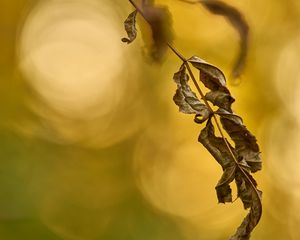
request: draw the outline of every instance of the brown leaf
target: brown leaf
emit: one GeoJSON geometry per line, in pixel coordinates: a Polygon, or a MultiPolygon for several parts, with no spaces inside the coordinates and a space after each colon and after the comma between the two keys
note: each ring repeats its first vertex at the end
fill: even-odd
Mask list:
{"type": "Polygon", "coordinates": [[[257,144],[256,139],[247,129],[243,124],[242,118],[232,113],[231,105],[234,101],[229,91],[226,87],[226,83],[224,75],[219,69],[209,64],[197,57],[194,57],[188,60],[200,71],[200,79],[206,87],[212,91],[205,95],[206,100],[211,101],[214,105],[219,106],[219,110],[215,113],[219,115],[223,127],[235,144],[234,150],[225,138],[216,137],[214,133],[214,128],[209,118],[206,127],[200,132],[199,140],[204,146],[209,151],[222,167],[224,172],[216,187],[217,196],[220,203],[231,202],[232,198],[231,193],[230,183],[235,179],[238,191],[238,196],[242,201],[245,209],[250,208],[250,211],[234,235],[229,239],[234,240],[249,240],[250,234],[259,221],[262,213],[261,196],[262,192],[257,189],[257,183],[250,174],[250,170],[254,172],[261,169],[261,161],[259,157],[259,148],[257,144]]]}
{"type": "MultiPolygon", "coordinates": [[[[234,179],[235,175],[236,164],[235,163],[229,150],[225,144],[223,139],[215,136],[214,126],[211,122],[211,119],[209,119],[205,128],[201,132],[199,136],[198,140],[212,155],[216,160],[222,167],[224,172],[216,187],[217,195],[219,203],[231,202],[232,200],[231,189],[229,185],[234,179]]],[[[231,152],[235,153],[234,149],[229,145],[231,148],[231,152]]]]}
{"type": "Polygon", "coordinates": [[[206,87],[212,90],[205,96],[207,100],[220,107],[220,108],[216,113],[221,116],[221,122],[224,128],[227,132],[235,144],[235,149],[238,155],[238,159],[245,167],[249,166],[252,172],[255,172],[261,169],[261,160],[259,155],[260,151],[255,136],[251,134],[243,124],[242,119],[238,116],[232,113],[231,106],[234,100],[229,91],[226,87],[226,82],[225,77],[221,70],[214,66],[195,56],[187,60],[195,67],[200,71],[200,79],[206,87]]]}
{"type": "Polygon", "coordinates": [[[227,89],[226,84],[226,80],[224,75],[222,71],[216,67],[208,63],[200,58],[196,56],[194,56],[188,60],[192,65],[200,71],[200,80],[205,86],[211,90],[210,92],[205,95],[206,100],[210,101],[211,102],[215,105],[221,108],[223,108],[230,112],[232,111],[231,109],[231,105],[235,100],[231,95],[229,90],[227,89]]]}
{"type": "Polygon", "coordinates": [[[172,22],[171,15],[167,7],[156,6],[151,2],[146,1],[143,5],[143,14],[146,20],[149,24],[151,28],[152,33],[153,45],[151,51],[151,55],[154,61],[160,61],[164,55],[168,47],[168,43],[171,44],[173,40],[172,22]]]}
{"type": "Polygon", "coordinates": [[[187,74],[186,73],[186,69],[184,65],[185,64],[183,64],[177,73],[175,73],[173,78],[177,85],[177,88],[176,93],[173,98],[174,102],[179,106],[179,110],[184,113],[189,114],[196,114],[202,118],[198,119],[201,123],[207,120],[211,114],[206,105],[201,103],[194,92],[193,92],[188,84],[188,80],[189,78],[187,74]]]}
{"type": "Polygon", "coordinates": [[[236,232],[229,240],[248,240],[252,231],[260,220],[262,212],[261,197],[262,199],[262,192],[256,188],[257,184],[250,174],[248,174],[248,181],[246,180],[244,174],[237,172],[235,177],[238,190],[238,195],[243,202],[245,208],[251,208],[249,213],[238,228],[236,232]]]}
{"type": "Polygon", "coordinates": [[[219,109],[216,113],[220,115],[221,122],[223,127],[229,135],[235,144],[235,149],[237,153],[238,157],[240,161],[242,160],[246,161],[249,166],[250,166],[251,172],[255,172],[261,170],[262,164],[259,154],[260,154],[259,145],[258,147],[257,141],[254,135],[250,133],[250,132],[243,123],[242,118],[223,109],[219,109]]]}
{"type": "MultiPolygon", "coordinates": [[[[214,129],[210,119],[209,119],[205,128],[201,131],[198,141],[209,151],[222,167],[224,172],[216,187],[217,195],[219,203],[232,202],[231,187],[228,185],[235,179],[238,191],[238,197],[242,200],[245,209],[251,208],[249,213],[243,221],[234,236],[231,237],[230,240],[244,240],[249,239],[251,231],[252,231],[259,221],[262,213],[261,198],[261,192],[257,188],[257,183],[249,173],[235,163],[230,152],[224,143],[223,139],[215,136],[214,129]]],[[[235,150],[228,144],[230,146],[232,153],[236,155],[235,150]]]]}
{"type": "Polygon", "coordinates": [[[256,182],[251,175],[247,172],[244,173],[248,176],[245,179],[245,175],[240,172],[237,172],[235,177],[238,193],[238,197],[240,197],[243,203],[245,209],[247,209],[251,207],[252,206],[253,198],[254,196],[255,198],[255,192],[253,191],[252,184],[255,188],[257,187],[257,183],[256,182]],[[251,183],[249,182],[250,180],[251,182],[251,183]]]}
{"type": "Polygon", "coordinates": [[[121,39],[122,41],[127,43],[128,44],[134,41],[137,35],[137,30],[135,24],[136,26],[136,21],[137,9],[130,14],[124,22],[124,26],[128,36],[128,38],[123,38],[121,39]]]}
{"type": "Polygon", "coordinates": [[[210,101],[214,105],[227,110],[227,111],[231,111],[231,106],[232,104],[235,100],[230,94],[226,92],[220,91],[216,90],[218,91],[212,91],[208,92],[205,96],[206,100],[210,101]]]}
{"type": "Polygon", "coordinates": [[[199,3],[212,13],[214,14],[223,16],[234,28],[238,32],[240,39],[240,50],[238,55],[236,58],[232,72],[232,78],[238,78],[241,74],[244,69],[248,52],[249,36],[249,28],[248,24],[243,15],[239,10],[232,6],[222,1],[218,0],[200,0],[196,1],[184,0],[180,0],[187,3],[194,4],[199,3]]]}
{"type": "Polygon", "coordinates": [[[230,188],[229,184],[233,181],[235,177],[236,165],[234,164],[235,165],[225,168],[223,174],[216,187],[215,186],[219,203],[232,202],[231,188],[230,188]]]}
{"type": "Polygon", "coordinates": [[[194,56],[187,60],[193,65],[193,66],[199,70],[200,70],[200,79],[206,87],[214,91],[221,90],[225,91],[224,92],[228,91],[229,92],[226,87],[226,80],[224,75],[222,71],[216,67],[208,63],[200,58],[196,56],[194,56]]]}
{"type": "Polygon", "coordinates": [[[239,33],[240,39],[240,51],[233,68],[232,75],[235,78],[239,77],[244,68],[246,60],[248,48],[249,27],[244,17],[239,10],[232,6],[222,1],[218,0],[200,0],[199,3],[201,4],[212,13],[215,14],[224,16],[235,29],[239,33]]]}

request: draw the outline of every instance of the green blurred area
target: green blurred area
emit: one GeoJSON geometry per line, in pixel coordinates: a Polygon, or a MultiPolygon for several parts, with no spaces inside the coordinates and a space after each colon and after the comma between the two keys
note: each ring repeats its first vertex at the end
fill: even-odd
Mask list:
{"type": "MultiPolygon", "coordinates": [[[[9,240],[74,240],[114,239],[135,240],[178,240],[198,239],[209,240],[227,239],[235,230],[247,213],[238,200],[234,204],[218,205],[214,188],[222,172],[217,163],[196,140],[202,126],[194,124],[192,117],[181,114],[171,99],[176,89],[171,76],[179,69],[180,61],[169,52],[161,65],[152,63],[144,56],[146,51],[142,39],[147,38],[138,31],[138,39],[129,46],[119,40],[124,36],[123,21],[131,10],[130,4],[125,1],[91,0],[53,1],[1,0],[0,5],[0,218],[0,239],[9,240]]],[[[299,107],[300,53],[300,4],[295,0],[260,1],[256,0],[224,1],[236,7],[245,15],[250,27],[250,45],[246,68],[239,86],[228,86],[236,99],[233,108],[243,118],[246,125],[257,137],[262,151],[263,171],[254,175],[264,193],[263,202],[264,210],[262,220],[253,233],[252,239],[296,240],[300,238],[299,224],[300,176],[298,159],[300,139],[297,135],[300,122],[299,107]]],[[[199,5],[190,5],[176,0],[161,0],[156,3],[168,6],[172,14],[176,39],[174,44],[187,57],[195,54],[219,67],[228,76],[239,48],[238,35],[223,17],[212,15],[199,5]]]]}

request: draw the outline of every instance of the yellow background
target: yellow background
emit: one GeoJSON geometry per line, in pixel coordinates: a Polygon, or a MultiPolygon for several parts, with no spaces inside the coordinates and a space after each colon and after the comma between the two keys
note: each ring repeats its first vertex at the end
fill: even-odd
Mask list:
{"type": "MultiPolygon", "coordinates": [[[[126,0],[42,0],[38,1],[20,0],[1,0],[0,9],[0,240],[92,240],[96,239],[111,240],[169,240],[222,240],[229,237],[247,214],[239,200],[232,204],[218,205],[214,188],[222,173],[221,168],[197,140],[202,126],[195,124],[192,117],[180,113],[172,100],[176,87],[172,79],[173,73],[179,69],[180,61],[169,51],[162,64],[153,64],[145,54],[146,50],[143,41],[146,37],[139,32],[137,40],[128,46],[119,40],[125,36],[123,21],[133,9],[126,0]]],[[[262,152],[263,170],[255,175],[263,194],[263,216],[251,238],[255,240],[300,240],[300,136],[300,97],[300,3],[296,0],[231,0],[226,2],[236,7],[245,15],[250,27],[250,43],[246,69],[238,86],[228,85],[236,100],[232,108],[243,118],[248,128],[257,136],[262,152]]],[[[191,5],[175,0],[161,0],[156,3],[168,6],[173,18],[173,25],[176,38],[174,44],[185,57],[197,55],[219,67],[228,77],[239,48],[239,36],[223,17],[213,15],[199,5],[191,5]]],[[[142,19],[138,18],[140,26],[146,25],[142,19]]]]}

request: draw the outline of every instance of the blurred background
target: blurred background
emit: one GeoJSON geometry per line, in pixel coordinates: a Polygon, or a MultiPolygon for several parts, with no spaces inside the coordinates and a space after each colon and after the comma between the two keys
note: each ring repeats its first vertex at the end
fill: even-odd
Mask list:
{"type": "MultiPolygon", "coordinates": [[[[0,238],[4,240],[169,240],[223,240],[229,237],[247,214],[239,200],[232,204],[218,205],[214,188],[222,173],[221,168],[197,140],[202,126],[195,124],[192,117],[180,113],[172,100],[176,87],[172,80],[173,73],[179,69],[180,61],[169,51],[162,64],[155,64],[145,57],[144,37],[139,31],[137,40],[128,46],[119,40],[126,35],[122,23],[133,8],[124,0],[0,0],[0,222],[0,238]]],[[[233,106],[235,112],[242,116],[247,127],[257,136],[262,152],[263,170],[255,175],[263,194],[263,218],[252,235],[252,239],[296,240],[300,239],[300,114],[300,2],[296,0],[225,0],[243,12],[250,26],[250,45],[246,68],[242,76],[240,86],[228,86],[236,100],[233,106]]],[[[220,67],[228,77],[239,48],[239,36],[222,16],[213,15],[199,5],[191,5],[175,0],[160,0],[156,3],[168,6],[172,14],[176,39],[174,44],[187,58],[195,54],[220,67]]],[[[139,17],[138,22],[145,25],[139,17]]]]}

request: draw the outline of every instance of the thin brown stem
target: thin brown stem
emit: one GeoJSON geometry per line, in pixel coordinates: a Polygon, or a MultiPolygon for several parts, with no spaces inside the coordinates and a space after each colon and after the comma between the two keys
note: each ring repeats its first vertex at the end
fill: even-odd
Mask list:
{"type": "Polygon", "coordinates": [[[175,54],[184,62],[186,63],[187,61],[182,54],[179,53],[176,48],[171,45],[172,44],[167,43],[168,46],[173,52],[175,54]]]}
{"type": "Polygon", "coordinates": [[[196,4],[202,1],[200,0],[196,1],[182,0],[178,0],[180,1],[191,4],[196,4]]]}
{"type": "Polygon", "coordinates": [[[201,89],[190,67],[188,62],[185,62],[185,64],[186,66],[190,76],[198,92],[203,100],[205,104],[212,114],[214,114],[214,112],[212,108],[210,106],[206,99],[204,94],[201,89]]]}
{"type": "Polygon", "coordinates": [[[148,22],[148,21],[145,15],[142,10],[133,0],[129,0],[129,1],[138,12],[139,13],[140,13],[143,18],[148,22]]]}

